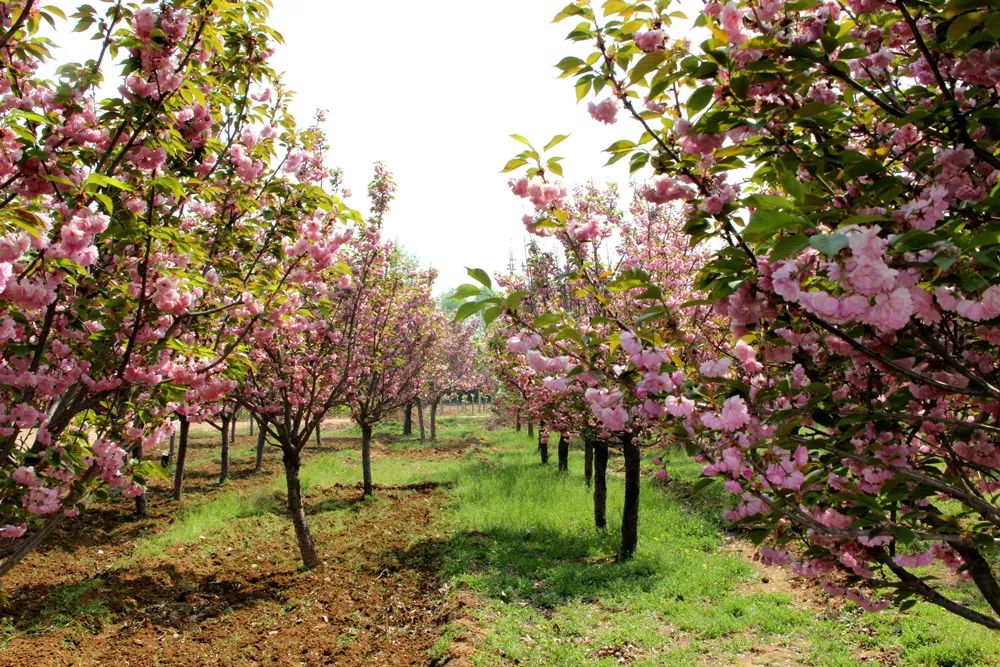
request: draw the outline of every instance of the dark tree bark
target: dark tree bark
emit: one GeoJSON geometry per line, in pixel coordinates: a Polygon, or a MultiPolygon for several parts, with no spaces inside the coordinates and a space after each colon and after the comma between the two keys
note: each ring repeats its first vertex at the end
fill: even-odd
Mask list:
{"type": "Polygon", "coordinates": [[[561,471],[568,472],[569,441],[565,433],[560,433],[558,445],[558,470],[561,471]]]}
{"type": "Polygon", "coordinates": [[[180,430],[178,440],[177,455],[174,478],[173,495],[174,500],[180,500],[182,495],[182,491],[184,468],[186,457],[189,429],[190,425],[186,417],[180,416],[180,430]]]}
{"type": "Polygon", "coordinates": [[[222,436],[220,466],[219,483],[222,484],[227,480],[229,472],[230,454],[230,448],[231,422],[235,421],[234,415],[223,414],[221,417],[222,425],[221,432],[222,436]]]}
{"type": "Polygon", "coordinates": [[[532,421],[529,419],[527,422],[527,434],[529,438],[533,438],[534,436],[534,430],[532,421]]]}
{"type": "Polygon", "coordinates": [[[254,419],[252,414],[251,413],[249,420],[249,435],[254,435],[254,431],[255,419],[254,419]]]}
{"type": "Polygon", "coordinates": [[[584,473],[586,486],[589,488],[592,485],[594,457],[594,446],[593,441],[588,438],[584,440],[584,473]]]}
{"type": "Polygon", "coordinates": [[[373,491],[371,461],[371,450],[372,428],[370,425],[361,424],[362,436],[362,459],[364,496],[373,496],[373,491]]]}
{"type": "Polygon", "coordinates": [[[638,440],[633,434],[625,433],[622,440],[625,468],[625,498],[622,519],[622,533],[619,554],[619,560],[630,560],[634,554],[637,545],[638,535],[639,502],[641,473],[640,469],[641,457],[638,440]]]}
{"type": "Polygon", "coordinates": [[[171,433],[169,444],[168,453],[168,463],[173,460],[175,449],[176,432],[171,433]]]}
{"type": "MultiPolygon", "coordinates": [[[[147,501],[146,494],[144,493],[135,497],[135,517],[143,517],[147,516],[147,501]]],[[[143,451],[141,440],[136,443],[133,449],[132,455],[137,461],[142,461],[143,451]]]]}
{"type": "Polygon", "coordinates": [[[405,406],[404,411],[403,430],[402,435],[407,436],[412,435],[413,423],[413,403],[411,402],[405,406]]]}
{"type": "Polygon", "coordinates": [[[520,411],[516,411],[516,430],[519,434],[522,430],[521,415],[520,411]]]}
{"type": "Polygon", "coordinates": [[[319,564],[314,542],[307,523],[302,498],[299,474],[300,468],[300,460],[298,452],[286,447],[283,451],[283,463],[285,471],[287,494],[287,507],[292,519],[303,564],[306,569],[312,569],[319,564]]]}
{"type": "Polygon", "coordinates": [[[237,433],[238,410],[235,410],[232,415],[231,424],[230,443],[236,443],[237,433]]]}
{"type": "Polygon", "coordinates": [[[606,529],[607,480],[606,475],[608,459],[608,446],[606,442],[601,441],[594,443],[594,483],[593,487],[594,511],[595,527],[602,530],[606,529]]]}
{"type": "Polygon", "coordinates": [[[322,419],[316,425],[315,432],[316,446],[319,447],[322,445],[322,438],[321,431],[322,419]]]}
{"type": "Polygon", "coordinates": [[[421,442],[425,441],[425,427],[423,405],[422,401],[418,399],[416,404],[417,406],[418,420],[419,424],[420,440],[421,442]]]}
{"type": "Polygon", "coordinates": [[[430,441],[436,441],[436,420],[439,403],[439,399],[432,401],[430,408],[430,441]]]}
{"type": "Polygon", "coordinates": [[[538,449],[542,465],[543,464],[547,464],[549,460],[548,443],[548,435],[544,430],[543,426],[540,423],[538,431],[538,449]]]}
{"type": "MultiPolygon", "coordinates": [[[[259,429],[255,455],[255,466],[254,471],[259,472],[262,468],[263,465],[264,451],[266,443],[266,430],[262,422],[259,429]]],[[[253,419],[251,417],[251,424],[253,423],[253,419]]]]}

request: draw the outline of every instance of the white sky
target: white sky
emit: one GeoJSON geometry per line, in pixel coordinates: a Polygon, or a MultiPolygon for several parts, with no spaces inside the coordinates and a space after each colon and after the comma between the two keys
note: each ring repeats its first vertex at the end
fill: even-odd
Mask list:
{"type": "MultiPolygon", "coordinates": [[[[606,168],[603,149],[617,139],[637,136],[636,128],[626,118],[609,127],[590,119],[585,102],[576,103],[572,79],[558,79],[554,64],[567,55],[587,55],[564,38],[575,24],[573,18],[554,25],[551,20],[568,0],[508,0],[498,5],[466,0],[356,2],[347,0],[275,0],[270,22],[285,38],[272,61],[296,96],[292,109],[300,125],[311,123],[315,109],[326,109],[331,165],[345,169],[346,185],[355,193],[348,203],[367,213],[366,187],[375,161],[383,161],[396,176],[398,194],[385,224],[386,235],[397,240],[424,265],[440,270],[436,291],[442,292],[468,281],[464,266],[483,268],[492,274],[505,269],[511,252],[520,261],[527,235],[520,220],[527,209],[505,184],[510,176],[499,171],[523,147],[508,136],[516,131],[541,148],[554,134],[571,134],[554,152],[563,156],[566,182],[628,181],[627,160],[606,168]]],[[[55,60],[92,58],[93,44],[61,23],[53,41],[63,47],[55,60]]],[[[695,15],[696,0],[681,0],[692,19],[695,15]]],[[[54,0],[69,13],[78,0],[54,0]]]]}
{"type": "Polygon", "coordinates": [[[384,161],[397,178],[398,196],[386,221],[386,231],[424,264],[439,269],[438,292],[467,281],[464,266],[482,267],[492,274],[505,268],[512,249],[519,259],[527,236],[519,218],[527,211],[506,186],[509,176],[499,170],[522,146],[508,136],[516,131],[541,147],[555,134],[572,134],[554,153],[563,155],[566,181],[581,182],[591,179],[628,181],[625,163],[601,170],[608,157],[600,152],[615,140],[634,132],[634,128],[606,127],[590,118],[584,102],[576,104],[572,79],[558,80],[554,64],[575,50],[564,38],[574,22],[551,23],[551,19],[565,4],[565,0],[509,0],[498,5],[464,0],[353,2],[342,0],[275,0],[271,22],[286,40],[272,61],[297,95],[294,111],[300,122],[308,121],[316,108],[328,109],[326,129],[331,143],[331,161],[345,169],[347,185],[354,191],[353,206],[367,210],[366,186],[374,160],[384,161]]]}

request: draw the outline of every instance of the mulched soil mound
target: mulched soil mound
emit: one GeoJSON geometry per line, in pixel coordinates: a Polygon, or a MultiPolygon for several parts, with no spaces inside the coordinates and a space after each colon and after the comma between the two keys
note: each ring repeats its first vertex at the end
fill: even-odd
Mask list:
{"type": "MultiPolygon", "coordinates": [[[[177,506],[168,498],[165,486],[151,490],[148,518],[125,521],[130,509],[126,504],[103,506],[66,525],[47,547],[31,555],[3,581],[8,598],[0,611],[0,666],[45,665],[386,665],[467,665],[472,651],[459,641],[449,653],[434,658],[429,650],[439,642],[444,626],[472,629],[468,602],[442,584],[437,575],[449,535],[439,516],[446,495],[434,483],[378,487],[376,502],[362,502],[359,488],[351,484],[309,491],[306,506],[351,507],[344,520],[313,532],[323,565],[306,573],[297,569],[298,555],[290,523],[281,536],[245,534],[232,546],[175,545],[159,556],[136,559],[124,566],[139,536],[161,532],[173,519],[177,506]],[[68,589],[78,595],[70,603],[94,622],[52,623],[53,600],[65,600],[68,589]]],[[[280,467],[272,456],[263,476],[237,476],[225,489],[258,486],[280,467]]],[[[219,487],[199,486],[199,473],[210,476],[212,465],[189,474],[196,495],[213,496],[219,487]]],[[[244,469],[253,462],[233,460],[234,470],[244,469]]]]}

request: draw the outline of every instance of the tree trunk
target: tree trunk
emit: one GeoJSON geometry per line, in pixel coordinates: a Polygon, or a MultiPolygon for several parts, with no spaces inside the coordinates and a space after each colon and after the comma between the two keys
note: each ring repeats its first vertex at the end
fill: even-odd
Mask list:
{"type": "Polygon", "coordinates": [[[231,420],[231,427],[230,442],[235,444],[237,435],[238,410],[234,410],[231,420]]]}
{"type": "Polygon", "coordinates": [[[558,471],[568,471],[569,441],[565,433],[560,433],[558,445],[558,471]]]}
{"type": "Polygon", "coordinates": [[[175,446],[176,432],[172,432],[170,437],[168,453],[168,463],[172,460],[175,452],[175,446]]]}
{"type": "Polygon", "coordinates": [[[306,569],[312,569],[319,564],[314,542],[308,527],[302,499],[299,474],[300,468],[299,453],[289,448],[283,446],[283,461],[286,479],[287,497],[287,506],[292,519],[303,564],[306,569]]]}
{"type": "Polygon", "coordinates": [[[541,425],[539,425],[538,434],[538,449],[542,465],[543,464],[547,464],[549,459],[548,444],[548,435],[544,430],[541,425]]]}
{"type": "Polygon", "coordinates": [[[404,411],[403,431],[402,436],[412,436],[413,420],[413,403],[411,402],[406,404],[404,411]]]}
{"type": "MultiPolygon", "coordinates": [[[[135,517],[143,517],[147,516],[147,503],[146,494],[144,493],[135,497],[135,517]]],[[[136,443],[133,449],[133,457],[137,460],[141,462],[143,454],[142,442],[140,441],[136,443]]]]}
{"type": "Polygon", "coordinates": [[[606,477],[608,458],[608,446],[606,442],[600,441],[594,444],[594,477],[593,494],[595,527],[602,530],[606,529],[607,481],[606,477]]]}
{"type": "MultiPolygon", "coordinates": [[[[258,472],[262,469],[263,463],[264,451],[266,443],[266,430],[262,423],[259,429],[257,443],[256,442],[255,465],[254,471],[258,472]]],[[[253,423],[253,419],[251,417],[251,424],[253,423]]]]}
{"type": "Polygon", "coordinates": [[[529,419],[527,422],[527,434],[530,440],[534,438],[534,430],[532,421],[529,419]]]}
{"type": "Polygon", "coordinates": [[[316,425],[315,432],[316,446],[319,447],[322,445],[321,435],[321,431],[322,419],[316,425]]]}
{"type": "Polygon", "coordinates": [[[176,500],[180,500],[182,495],[182,489],[184,470],[188,440],[189,429],[190,425],[186,417],[180,416],[180,431],[178,440],[177,455],[174,478],[173,497],[176,500]]]}
{"type": "Polygon", "coordinates": [[[373,496],[372,472],[371,465],[371,450],[372,428],[370,425],[361,425],[362,435],[362,459],[364,496],[373,496]]]}
{"type": "Polygon", "coordinates": [[[421,400],[417,400],[417,404],[418,420],[419,424],[420,440],[422,443],[425,439],[425,424],[424,419],[423,404],[421,400]]]}
{"type": "Polygon", "coordinates": [[[254,420],[252,413],[249,418],[249,435],[254,435],[254,431],[255,419],[254,420]]]}
{"type": "Polygon", "coordinates": [[[228,478],[230,458],[230,447],[231,423],[235,421],[233,416],[224,414],[221,418],[222,422],[222,436],[219,481],[220,484],[224,483],[228,478]]]}
{"type": "Polygon", "coordinates": [[[521,415],[520,411],[516,411],[516,430],[519,434],[522,430],[521,415]]]}
{"type": "Polygon", "coordinates": [[[586,486],[589,488],[592,484],[594,456],[594,446],[593,441],[588,438],[584,440],[584,473],[586,486]]]}
{"type": "Polygon", "coordinates": [[[640,484],[640,469],[641,457],[639,445],[636,436],[627,432],[622,438],[625,468],[625,498],[622,519],[622,532],[619,559],[624,561],[631,559],[637,546],[640,484]]]}
{"type": "Polygon", "coordinates": [[[439,403],[439,399],[432,401],[430,408],[430,441],[436,441],[436,420],[439,403]]]}

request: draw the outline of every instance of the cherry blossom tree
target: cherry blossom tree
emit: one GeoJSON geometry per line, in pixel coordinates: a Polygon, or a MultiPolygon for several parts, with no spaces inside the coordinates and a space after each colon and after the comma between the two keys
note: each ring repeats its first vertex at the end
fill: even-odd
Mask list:
{"type": "Polygon", "coordinates": [[[0,380],[0,573],[6,573],[66,517],[78,515],[88,499],[111,490],[137,497],[147,467],[133,465],[129,455],[169,438],[173,413],[217,400],[234,384],[245,338],[271,306],[295,265],[269,261],[298,221],[329,200],[315,185],[316,155],[286,112],[286,94],[267,62],[275,34],[266,24],[267,3],[255,1],[217,6],[180,0],[142,9],[115,1],[82,6],[75,15],[76,29],[95,33],[96,58],[83,63],[65,63],[51,82],[37,74],[48,53],[41,20],[61,21],[60,11],[28,0],[0,5],[0,55],[6,75],[0,79],[0,338],[4,351],[0,380]],[[121,79],[118,96],[100,98],[107,76],[121,79]]]}
{"type": "MultiPolygon", "coordinates": [[[[1000,629],[1000,586],[991,563],[997,559],[997,398],[996,320],[1000,317],[997,252],[998,94],[997,12],[989,6],[859,0],[796,6],[779,1],[707,3],[694,24],[707,36],[697,50],[672,32],[682,19],[669,4],[605,3],[600,15],[587,1],[570,3],[556,18],[578,21],[569,39],[590,47],[585,57],[568,56],[557,66],[576,81],[577,95],[601,98],[588,107],[598,122],[634,121],[636,133],[609,146],[612,161],[627,158],[634,172],[652,168],[645,194],[648,201],[681,205],[685,233],[693,243],[708,240],[713,254],[699,272],[697,286],[719,315],[730,319],[730,339],[707,360],[669,355],[649,365],[677,309],[648,314],[655,327],[621,321],[620,345],[644,380],[664,373],[677,380],[645,394],[668,413],[660,427],[687,441],[690,449],[737,500],[727,517],[750,528],[763,560],[783,564],[870,609],[925,600],[979,624],[1000,629]],[[956,596],[934,574],[945,567],[970,583],[956,596]]],[[[524,187],[540,211],[532,225],[573,232],[541,155],[522,155],[513,169],[535,161],[524,187]]],[[[630,418],[640,397],[618,389],[630,418]]],[[[513,305],[498,298],[482,306],[502,313],[513,305]]],[[[660,287],[636,271],[637,287],[660,287]]]]}

